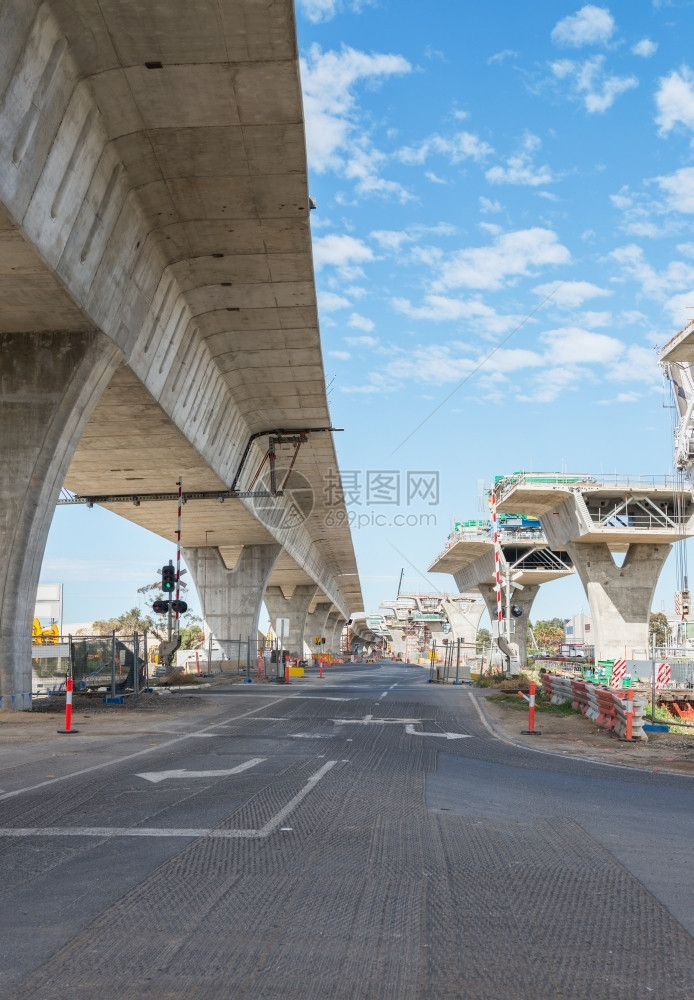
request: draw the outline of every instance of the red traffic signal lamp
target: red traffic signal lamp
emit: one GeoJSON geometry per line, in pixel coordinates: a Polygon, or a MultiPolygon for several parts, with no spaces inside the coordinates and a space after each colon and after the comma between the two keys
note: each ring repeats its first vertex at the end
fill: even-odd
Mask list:
{"type": "Polygon", "coordinates": [[[325,645],[326,641],[325,637],[322,637],[321,640],[321,644],[325,645]]]}
{"type": "Polygon", "coordinates": [[[174,600],[170,602],[171,604],[171,608],[174,613],[180,614],[184,614],[188,609],[187,601],[181,600],[174,600]]]}
{"type": "Polygon", "coordinates": [[[152,609],[156,614],[164,614],[168,613],[169,607],[169,601],[161,600],[156,600],[153,602],[152,609]]]}

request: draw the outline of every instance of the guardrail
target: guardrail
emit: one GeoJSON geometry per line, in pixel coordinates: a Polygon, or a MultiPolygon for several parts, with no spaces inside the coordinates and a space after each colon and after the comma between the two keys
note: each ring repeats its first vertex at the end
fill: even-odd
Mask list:
{"type": "Polygon", "coordinates": [[[519,472],[501,478],[486,488],[490,492],[495,489],[498,500],[502,500],[515,486],[524,485],[563,489],[579,488],[583,486],[630,487],[664,487],[680,493],[684,490],[680,479],[672,475],[640,475],[613,473],[588,474],[580,473],[572,474],[552,472],[542,473],[519,472]]]}

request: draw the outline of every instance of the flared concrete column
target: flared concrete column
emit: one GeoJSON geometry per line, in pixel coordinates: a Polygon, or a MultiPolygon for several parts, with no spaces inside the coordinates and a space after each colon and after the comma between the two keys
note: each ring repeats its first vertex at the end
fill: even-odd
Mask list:
{"type": "Polygon", "coordinates": [[[272,628],[277,632],[276,623],[277,618],[289,619],[289,631],[284,638],[284,648],[293,656],[304,657],[304,628],[307,612],[315,596],[317,588],[314,584],[309,586],[296,586],[290,597],[286,597],[280,586],[266,587],[264,601],[269,615],[272,628]]]}
{"type": "MultiPolygon", "coordinates": [[[[521,669],[527,664],[528,645],[527,628],[533,603],[539,591],[539,585],[531,585],[523,584],[523,590],[515,589],[512,594],[511,603],[521,608],[523,613],[520,617],[511,619],[515,622],[515,631],[512,636],[511,641],[518,647],[519,655],[519,661],[521,669]]],[[[497,610],[497,596],[493,585],[481,584],[479,589],[483,597],[492,622],[496,622],[497,610]]]]}
{"type": "Polygon", "coordinates": [[[36,595],[45,546],[58,495],[85,426],[122,356],[116,347],[102,333],[88,331],[76,333],[0,333],[0,549],[2,564],[0,575],[0,708],[25,709],[31,708],[31,633],[36,595]]]}
{"type": "Polygon", "coordinates": [[[339,611],[331,611],[326,621],[324,633],[326,640],[325,651],[336,654],[340,650],[335,648],[335,641],[336,635],[339,637],[338,627],[344,626],[346,620],[339,611]]]}
{"type": "Polygon", "coordinates": [[[463,643],[474,645],[476,641],[476,637],[480,619],[485,609],[484,601],[477,599],[470,603],[465,611],[460,602],[443,597],[442,603],[451,627],[451,637],[454,641],[460,638],[463,643]]]}
{"type": "Polygon", "coordinates": [[[315,638],[325,636],[325,630],[326,622],[332,606],[329,602],[323,604],[317,604],[313,612],[307,612],[305,619],[304,630],[304,642],[309,648],[312,654],[318,654],[321,648],[315,644],[315,638]]]}
{"type": "Polygon", "coordinates": [[[279,544],[244,545],[234,569],[227,568],[218,549],[213,547],[183,548],[182,554],[194,581],[199,598],[203,616],[212,635],[219,640],[256,639],[262,605],[267,582],[282,548],[279,544]]]}
{"type": "Polygon", "coordinates": [[[621,568],[616,564],[606,543],[571,543],[566,546],[584,586],[589,601],[595,635],[596,659],[641,658],[649,649],[648,628],[654,593],[660,573],[670,551],[671,545],[638,543],[630,544],[621,568]]]}

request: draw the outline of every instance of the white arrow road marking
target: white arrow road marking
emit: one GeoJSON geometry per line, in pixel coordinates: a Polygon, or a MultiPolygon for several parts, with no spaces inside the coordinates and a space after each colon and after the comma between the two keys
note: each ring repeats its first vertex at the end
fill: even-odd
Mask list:
{"type": "Polygon", "coordinates": [[[297,734],[290,734],[289,738],[312,739],[323,739],[334,738],[334,734],[320,734],[301,733],[297,734]]]}
{"type": "Polygon", "coordinates": [[[400,725],[414,723],[418,723],[423,721],[419,719],[375,718],[369,714],[362,719],[331,719],[333,723],[339,725],[345,725],[396,724],[400,725]]]}
{"type": "Polygon", "coordinates": [[[413,725],[406,725],[406,733],[410,735],[414,735],[430,737],[438,737],[450,740],[469,738],[471,738],[471,734],[459,734],[444,732],[446,733],[426,732],[422,732],[415,730],[413,725]]]}
{"type": "Polygon", "coordinates": [[[327,761],[318,771],[309,778],[301,790],[273,817],[260,829],[190,828],[161,828],[141,827],[131,828],[95,827],[66,827],[0,828],[0,837],[22,838],[39,836],[54,837],[60,836],[71,837],[95,837],[99,838],[122,837],[189,838],[244,839],[253,839],[266,838],[277,828],[338,761],[327,761]]]}
{"type": "Polygon", "coordinates": [[[222,770],[200,771],[191,771],[184,769],[155,772],[139,773],[138,776],[153,783],[157,783],[170,778],[215,778],[224,777],[240,773],[249,769],[264,761],[266,758],[254,758],[231,769],[222,770]]]}

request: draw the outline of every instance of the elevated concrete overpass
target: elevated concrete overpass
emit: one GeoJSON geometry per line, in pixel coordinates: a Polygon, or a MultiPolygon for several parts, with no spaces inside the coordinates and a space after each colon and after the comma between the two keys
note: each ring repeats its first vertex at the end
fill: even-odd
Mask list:
{"type": "Polygon", "coordinates": [[[639,659],[648,656],[648,627],[654,592],[661,570],[673,544],[694,534],[694,502],[689,488],[673,477],[601,477],[552,473],[521,473],[496,480],[497,510],[502,513],[522,510],[539,519],[548,544],[553,549],[567,551],[583,584],[589,601],[595,632],[596,657],[600,659],[612,658],[639,659]],[[613,557],[619,553],[626,553],[621,563],[613,557]]]}
{"type": "Polygon", "coordinates": [[[173,541],[176,504],[146,498],[173,490],[180,475],[187,494],[209,494],[186,504],[183,547],[206,614],[230,635],[253,633],[266,587],[279,589],[289,617],[301,617],[309,589],[339,622],[363,605],[347,518],[329,518],[325,476],[337,468],[321,355],[311,248],[304,129],[292,0],[141,3],[8,0],[0,8],[0,489],[3,505],[0,535],[6,566],[0,582],[0,695],[2,706],[29,708],[31,618],[43,551],[58,492],[64,485],[173,541]],[[274,432],[285,438],[308,432],[295,457],[293,444],[278,444],[277,466],[291,471],[282,496],[253,498],[244,493],[269,492],[267,476],[251,484],[274,432]]]}
{"type": "MultiPolygon", "coordinates": [[[[513,604],[520,612],[515,619],[514,643],[518,646],[519,663],[522,668],[527,661],[527,627],[533,603],[541,585],[572,574],[574,570],[570,556],[564,549],[555,550],[548,546],[547,540],[538,522],[536,527],[528,527],[526,518],[519,516],[509,520],[510,527],[499,524],[499,535],[501,552],[500,567],[503,579],[507,582],[513,604]]],[[[429,572],[451,573],[460,591],[478,590],[482,595],[493,626],[496,622],[497,610],[497,594],[495,588],[495,561],[492,522],[482,521],[463,526],[451,535],[445,549],[430,565],[429,572]]]]}

